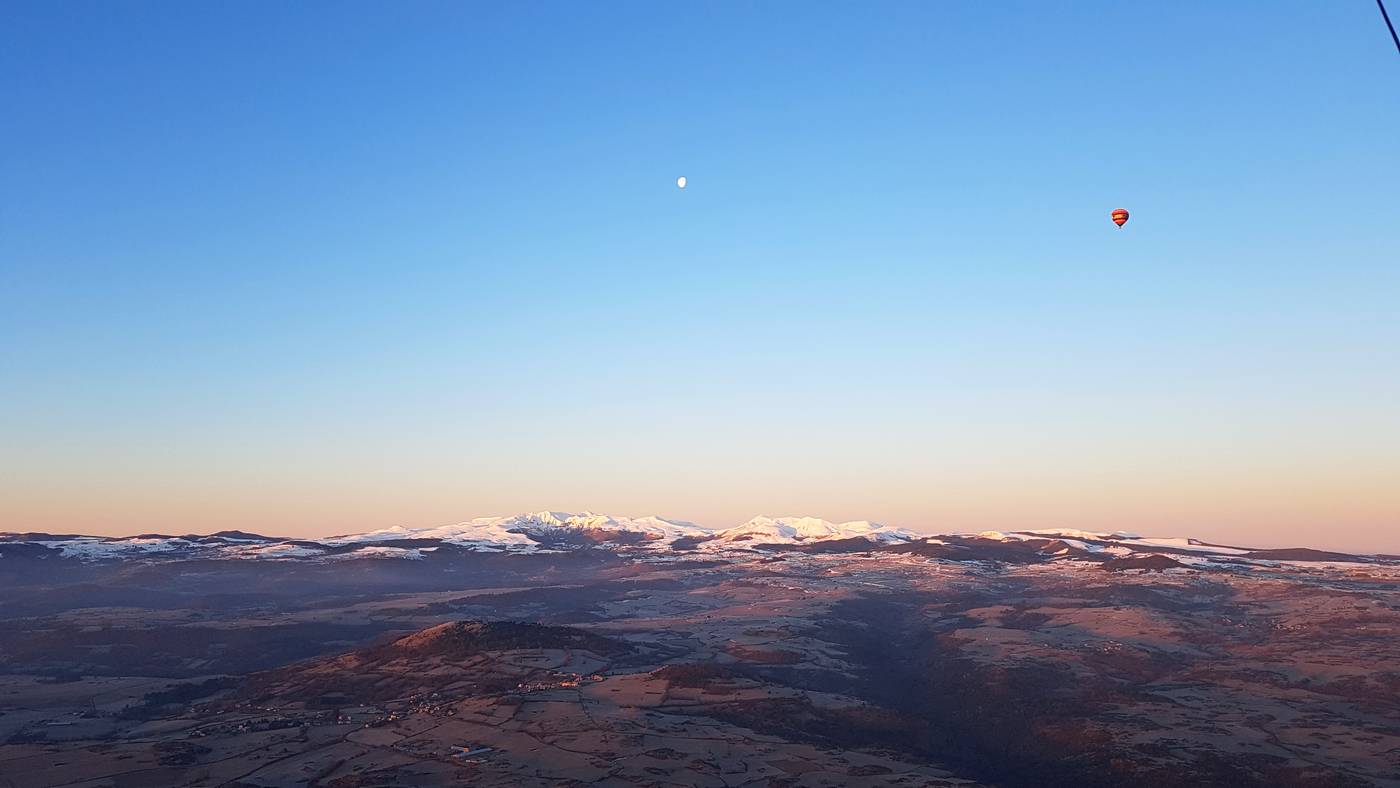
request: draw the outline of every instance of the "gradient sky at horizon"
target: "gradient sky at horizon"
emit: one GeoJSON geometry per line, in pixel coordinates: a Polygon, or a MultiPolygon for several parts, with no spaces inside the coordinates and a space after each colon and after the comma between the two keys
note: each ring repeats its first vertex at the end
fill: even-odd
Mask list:
{"type": "Polygon", "coordinates": [[[1372,2],[1227,3],[309,3],[7,2],[0,49],[0,529],[113,533],[248,530],[312,536],[546,509],[672,516],[721,527],[760,513],[872,519],[926,531],[1072,527],[1400,553],[1400,64],[1372,2]],[[1121,232],[1107,218],[1120,205],[1134,214],[1121,232]]]}

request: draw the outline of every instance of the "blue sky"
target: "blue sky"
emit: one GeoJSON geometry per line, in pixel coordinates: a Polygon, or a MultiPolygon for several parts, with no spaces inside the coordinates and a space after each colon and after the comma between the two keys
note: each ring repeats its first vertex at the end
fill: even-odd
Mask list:
{"type": "Polygon", "coordinates": [[[234,527],[313,534],[548,508],[656,513],[723,526],[757,513],[880,519],[915,528],[1098,526],[1400,551],[1400,321],[1394,308],[1400,291],[1400,65],[1374,6],[1363,2],[1112,3],[538,3],[9,3],[0,43],[0,447],[0,528],[114,532],[234,527]],[[1121,232],[1107,218],[1120,205],[1134,214],[1121,232]]]}

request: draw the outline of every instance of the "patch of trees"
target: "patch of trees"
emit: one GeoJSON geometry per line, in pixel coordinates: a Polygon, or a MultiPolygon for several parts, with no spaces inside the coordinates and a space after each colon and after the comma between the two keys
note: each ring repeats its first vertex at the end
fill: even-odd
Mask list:
{"type": "Polygon", "coordinates": [[[625,644],[578,628],[509,621],[465,621],[434,627],[396,641],[387,648],[398,651],[407,650],[425,654],[448,654],[464,656],[483,652],[517,650],[550,649],[583,649],[605,656],[629,650],[625,644]]]}
{"type": "Polygon", "coordinates": [[[704,663],[666,665],[652,672],[653,676],[667,680],[674,686],[687,688],[706,689],[717,683],[723,683],[742,676],[735,668],[730,666],[704,663]]]}
{"type": "Polygon", "coordinates": [[[173,706],[183,707],[189,705],[195,701],[236,686],[237,680],[232,677],[217,677],[198,682],[180,684],[163,690],[147,693],[140,703],[127,707],[121,711],[119,716],[125,719],[145,720],[157,718],[164,715],[173,706]]]}

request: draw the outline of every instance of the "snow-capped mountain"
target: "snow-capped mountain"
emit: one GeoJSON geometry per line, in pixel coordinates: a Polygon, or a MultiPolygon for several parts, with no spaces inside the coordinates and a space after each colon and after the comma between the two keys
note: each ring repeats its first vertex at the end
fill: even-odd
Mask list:
{"type": "Polygon", "coordinates": [[[692,523],[653,516],[635,518],[586,512],[576,514],[547,511],[500,517],[478,518],[458,524],[422,529],[395,527],[354,535],[340,536],[319,540],[330,546],[407,539],[433,539],[455,544],[479,546],[486,548],[534,550],[548,545],[581,541],[596,544],[624,544],[659,547],[684,539],[697,549],[708,550],[731,549],[745,542],[756,545],[803,544],[820,541],[862,538],[881,543],[907,541],[918,537],[910,531],[865,521],[835,523],[814,517],[756,517],[736,527],[719,530],[708,529],[692,523]]]}
{"type": "Polygon", "coordinates": [[[655,542],[665,545],[681,537],[708,538],[712,532],[691,523],[650,516],[635,518],[598,514],[545,511],[500,517],[482,517],[461,523],[423,529],[411,529],[400,526],[360,534],[340,536],[319,540],[328,545],[341,545],[409,539],[428,539],[483,548],[532,551],[551,544],[566,544],[580,541],[594,544],[655,542]]]}
{"type": "Polygon", "coordinates": [[[268,545],[284,544],[292,541],[240,532],[221,532],[209,535],[172,536],[148,534],[129,537],[108,537],[77,535],[19,534],[0,533],[0,558],[4,557],[7,545],[28,545],[54,551],[62,557],[93,560],[156,556],[182,556],[231,553],[258,549],[268,545]]]}
{"type": "Polygon", "coordinates": [[[814,517],[784,517],[774,518],[759,515],[738,526],[715,533],[711,544],[718,546],[729,546],[739,542],[751,542],[755,544],[800,544],[818,541],[858,538],[884,543],[908,541],[918,537],[912,532],[863,520],[835,523],[814,517]]]}
{"type": "Polygon", "coordinates": [[[241,532],[224,532],[208,536],[143,535],[134,537],[55,536],[44,534],[0,534],[0,558],[4,558],[6,545],[30,545],[51,550],[61,556],[89,560],[111,560],[127,558],[154,558],[335,559],[348,555],[363,557],[419,557],[435,543],[484,552],[512,552],[525,553],[593,547],[653,551],[675,549],[721,552],[770,545],[806,545],[823,541],[859,538],[886,545],[918,538],[913,532],[864,521],[836,523],[812,517],[756,517],[736,527],[716,530],[683,521],[654,516],[633,517],[607,514],[542,511],[505,516],[482,517],[454,524],[421,528],[397,526],[367,532],[314,539],[282,539],[241,532]]]}
{"type": "Polygon", "coordinates": [[[834,522],[812,517],[757,517],[729,529],[709,529],[688,522],[652,516],[637,517],[544,511],[500,517],[483,517],[456,524],[422,528],[397,527],[317,539],[286,539],[236,531],[178,536],[150,534],[128,537],[0,533],[0,573],[18,566],[6,559],[60,560],[75,559],[85,563],[133,560],[152,562],[225,559],[322,562],[367,559],[451,560],[452,555],[502,553],[528,554],[594,550],[665,560],[695,555],[740,559],[755,552],[787,551],[817,553],[878,551],[883,554],[914,554],[937,560],[971,561],[1082,560],[1109,562],[1153,556],[1170,557],[1171,566],[1239,565],[1262,562],[1297,561],[1394,562],[1395,556],[1358,556],[1305,549],[1260,549],[1216,544],[1188,538],[1151,538],[1125,532],[1093,532],[1071,529],[1052,529],[928,535],[866,521],[834,522]]]}

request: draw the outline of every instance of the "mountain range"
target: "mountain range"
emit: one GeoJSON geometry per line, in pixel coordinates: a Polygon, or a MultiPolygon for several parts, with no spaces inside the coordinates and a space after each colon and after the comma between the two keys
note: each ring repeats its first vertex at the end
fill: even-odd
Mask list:
{"type": "Polygon", "coordinates": [[[1325,561],[1369,563],[1394,561],[1396,556],[1350,554],[1301,548],[1275,549],[1216,544],[1192,538],[1143,537],[1129,532],[1093,532],[1071,529],[924,534],[868,521],[833,522],[813,517],[755,517],[732,528],[710,529],[685,521],[652,516],[634,517],[601,514],[545,511],[498,517],[482,517],[455,524],[424,528],[396,527],[313,539],[268,536],[244,531],[223,531],[207,535],[144,534],[126,537],[36,533],[0,533],[0,557],[45,556],[93,562],[128,559],[153,561],[227,559],[322,562],[361,559],[421,560],[437,552],[531,553],[597,550],[656,559],[688,555],[794,551],[820,553],[869,551],[916,554],[959,560],[1085,559],[1100,563],[1121,562],[1152,555],[1168,557],[1171,564],[1156,561],[1156,569],[1264,561],[1325,561]]]}

